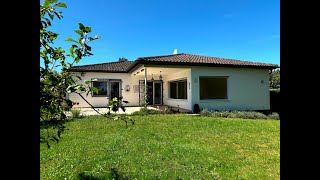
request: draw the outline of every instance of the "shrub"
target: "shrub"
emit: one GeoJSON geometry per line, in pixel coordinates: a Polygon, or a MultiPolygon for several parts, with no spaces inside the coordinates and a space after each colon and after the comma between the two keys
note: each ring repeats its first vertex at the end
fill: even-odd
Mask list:
{"type": "Polygon", "coordinates": [[[215,117],[230,118],[236,118],[253,119],[275,119],[276,115],[272,116],[267,116],[262,113],[253,111],[224,111],[226,110],[219,111],[211,110],[211,111],[207,109],[203,109],[200,113],[201,116],[215,117]]]}
{"type": "Polygon", "coordinates": [[[200,111],[200,115],[203,116],[211,116],[211,112],[207,109],[204,109],[200,111]]]}
{"type": "Polygon", "coordinates": [[[280,117],[278,113],[274,112],[273,113],[268,115],[268,119],[271,119],[280,120],[280,117]]]}
{"type": "Polygon", "coordinates": [[[72,117],[75,118],[80,118],[81,117],[80,114],[81,110],[79,109],[71,109],[72,117]]]}
{"type": "Polygon", "coordinates": [[[172,114],[173,113],[168,107],[164,107],[166,108],[162,111],[160,112],[163,114],[172,114]]]}
{"type": "Polygon", "coordinates": [[[134,115],[143,115],[154,114],[158,114],[162,113],[158,110],[152,109],[142,108],[138,111],[136,111],[131,114],[134,115]]]}

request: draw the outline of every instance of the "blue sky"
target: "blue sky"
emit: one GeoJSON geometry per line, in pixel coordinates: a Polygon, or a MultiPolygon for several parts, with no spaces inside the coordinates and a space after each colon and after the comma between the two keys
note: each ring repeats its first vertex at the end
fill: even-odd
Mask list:
{"type": "Polygon", "coordinates": [[[89,1],[81,0],[62,0],[67,4],[68,8],[62,8],[64,19],[54,21],[52,30],[60,34],[58,40],[54,41],[56,46],[60,46],[68,50],[71,43],[63,41],[69,37],[78,38],[74,30],[78,28],[78,22],[82,22],[86,26],[92,27],[92,36],[97,35],[103,36],[102,38],[91,43],[94,56],[88,57],[81,60],[77,65],[100,63],[115,61],[120,57],[124,57],[130,60],[134,60],[138,57],[164,55],[172,54],[174,49],[178,49],[178,53],[186,53],[251,61],[273,63],[280,65],[280,4],[279,0],[181,0],[94,0],[89,1]]]}

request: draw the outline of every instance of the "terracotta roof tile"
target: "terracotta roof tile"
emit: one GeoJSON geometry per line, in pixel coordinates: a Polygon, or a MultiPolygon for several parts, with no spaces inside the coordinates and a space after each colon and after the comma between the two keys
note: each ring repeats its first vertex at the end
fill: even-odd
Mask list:
{"type": "Polygon", "coordinates": [[[127,71],[131,65],[135,62],[133,61],[123,61],[121,62],[114,62],[98,64],[86,65],[78,66],[74,66],[69,69],[69,71],[78,71],[101,72],[127,72],[127,71]]]}
{"type": "Polygon", "coordinates": [[[176,63],[183,64],[181,63],[196,64],[219,65],[223,66],[224,65],[228,66],[229,65],[234,66],[257,67],[276,68],[279,66],[275,64],[266,63],[254,62],[238,60],[224,58],[214,57],[205,56],[189,54],[181,53],[183,54],[178,54],[170,55],[160,56],[142,57],[137,59],[136,61],[141,62],[165,62],[176,63]]]}
{"type": "Polygon", "coordinates": [[[181,53],[182,54],[178,54],[159,56],[141,57],[134,61],[129,61],[113,62],[98,64],[75,66],[69,69],[69,71],[88,72],[112,72],[125,73],[130,71],[135,64],[139,63],[144,64],[142,63],[149,64],[147,63],[166,64],[189,65],[211,66],[230,67],[228,66],[237,67],[242,67],[263,68],[274,69],[280,67],[275,64],[255,62],[246,61],[215,57],[211,57],[207,56],[197,55],[181,53]]]}

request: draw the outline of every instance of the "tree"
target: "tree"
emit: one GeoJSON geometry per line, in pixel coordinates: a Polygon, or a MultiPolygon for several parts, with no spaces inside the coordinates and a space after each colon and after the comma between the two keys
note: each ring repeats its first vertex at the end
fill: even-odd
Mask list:
{"type": "Polygon", "coordinates": [[[120,57],[118,60],[118,62],[122,62],[127,61],[129,60],[123,57],[120,57]]]}
{"type": "Polygon", "coordinates": [[[89,37],[88,35],[91,31],[91,28],[85,26],[81,23],[79,23],[79,29],[74,31],[80,36],[77,41],[69,37],[65,40],[72,43],[68,54],[60,47],[54,47],[53,43],[60,34],[48,30],[55,17],[59,19],[63,18],[62,12],[57,12],[57,8],[67,8],[66,4],[57,0],[45,0],[42,5],[40,3],[40,61],[44,61],[44,67],[40,67],[40,128],[45,129],[47,133],[40,136],[40,142],[45,142],[50,148],[49,141],[53,141],[58,142],[61,134],[65,128],[64,124],[67,120],[67,117],[64,111],[64,106],[72,106],[72,102],[66,98],[66,93],[76,93],[87,92],[87,94],[91,91],[97,91],[97,89],[89,86],[90,82],[86,82],[86,85],[77,84],[76,81],[82,78],[75,76],[70,72],[69,73],[68,68],[72,67],[74,63],[78,63],[83,57],[94,55],[91,52],[91,47],[87,44],[90,42],[100,38],[100,36],[89,37]],[[66,56],[68,56],[72,59],[72,63],[66,62],[66,56]],[[61,68],[61,72],[57,72],[57,68],[61,68]]]}
{"type": "Polygon", "coordinates": [[[270,89],[280,89],[280,69],[276,69],[276,70],[271,72],[270,77],[270,89]]]}

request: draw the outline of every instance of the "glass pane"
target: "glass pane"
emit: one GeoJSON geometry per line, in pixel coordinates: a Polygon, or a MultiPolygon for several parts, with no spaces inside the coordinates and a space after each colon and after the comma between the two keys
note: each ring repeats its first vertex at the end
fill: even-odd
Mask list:
{"type": "Polygon", "coordinates": [[[200,77],[200,99],[227,99],[227,78],[225,77],[200,77]]]}
{"type": "Polygon", "coordinates": [[[147,104],[149,105],[153,105],[153,82],[147,82],[147,104]]]}
{"type": "Polygon", "coordinates": [[[98,89],[98,93],[97,94],[93,92],[93,95],[107,95],[107,81],[103,81],[101,82],[93,82],[93,87],[96,87],[98,89]]]}
{"type": "Polygon", "coordinates": [[[154,90],[154,94],[155,92],[154,96],[155,100],[154,98],[154,104],[161,104],[161,100],[162,98],[161,93],[162,89],[161,87],[161,83],[154,83],[154,87],[155,85],[154,90]]]}
{"type": "Polygon", "coordinates": [[[178,99],[187,99],[187,85],[186,81],[179,81],[178,84],[178,99]]]}
{"type": "Polygon", "coordinates": [[[120,82],[111,81],[110,83],[111,89],[110,95],[110,99],[114,99],[112,98],[117,97],[119,100],[120,92],[120,82]]]}
{"type": "Polygon", "coordinates": [[[170,82],[170,98],[177,99],[177,91],[176,82],[170,82]]]}

